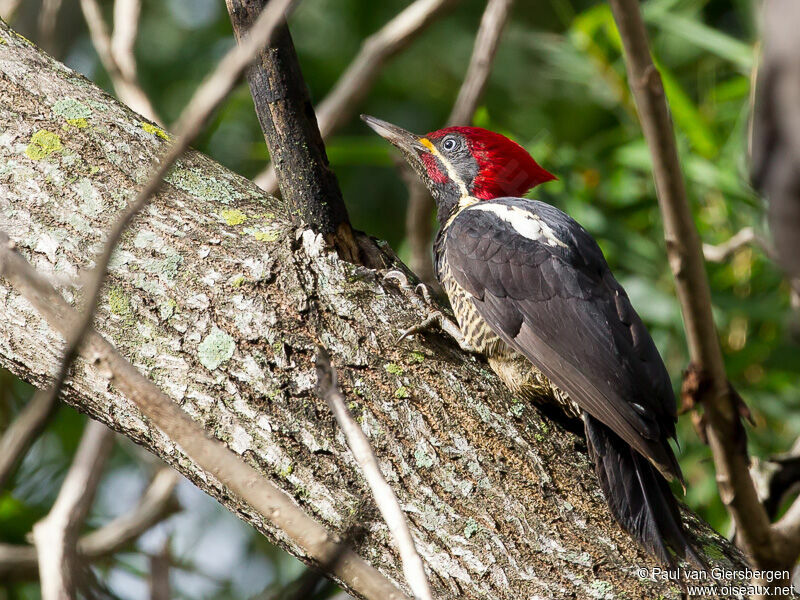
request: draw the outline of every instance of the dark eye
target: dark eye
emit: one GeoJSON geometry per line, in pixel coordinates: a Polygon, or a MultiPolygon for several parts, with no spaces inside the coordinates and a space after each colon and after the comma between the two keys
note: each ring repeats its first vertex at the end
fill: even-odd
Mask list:
{"type": "Polygon", "coordinates": [[[457,145],[456,139],[452,138],[447,138],[443,141],[442,148],[447,151],[451,151],[455,149],[457,145]]]}

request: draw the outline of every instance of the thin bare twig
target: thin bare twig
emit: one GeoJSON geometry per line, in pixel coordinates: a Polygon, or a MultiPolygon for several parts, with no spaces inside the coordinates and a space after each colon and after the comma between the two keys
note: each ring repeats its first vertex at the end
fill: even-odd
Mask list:
{"type": "Polygon", "coordinates": [[[514,0],[488,0],[475,40],[469,66],[448,120],[448,125],[466,125],[470,124],[489,77],[502,33],[505,27],[514,0]]]}
{"type": "Polygon", "coordinates": [[[724,242],[716,245],[704,243],[702,244],[704,259],[709,262],[721,263],[727,260],[740,249],[751,244],[757,246],[763,250],[766,255],[770,258],[774,258],[774,252],[767,240],[758,235],[752,227],[744,227],[724,242]]]}
{"type": "Polygon", "coordinates": [[[376,457],[365,435],[348,410],[344,397],[338,387],[336,370],[332,367],[328,353],[322,348],[318,348],[316,363],[318,395],[327,402],[346,438],[348,445],[368,484],[379,509],[399,550],[405,578],[415,597],[420,600],[433,600],[422,559],[419,555],[402,509],[391,488],[382,474],[376,457]]]}
{"type": "Polygon", "coordinates": [[[112,554],[120,550],[138,538],[143,533],[162,520],[181,508],[173,494],[175,488],[181,477],[172,467],[162,467],[155,475],[134,509],[114,519],[104,526],[82,537],[78,543],[78,548],[82,556],[88,559],[94,559],[112,554]]]}
{"type": "MultiPolygon", "coordinates": [[[[447,122],[448,126],[469,125],[488,81],[499,42],[513,4],[513,0],[488,0],[475,40],[468,68],[447,122]]],[[[435,284],[431,254],[433,199],[417,176],[403,162],[402,167],[409,189],[408,209],[406,215],[406,237],[410,250],[410,268],[427,284],[435,284]]]]}
{"type": "Polygon", "coordinates": [[[672,123],[669,116],[662,81],[650,55],[647,36],[637,0],[609,0],[623,43],[629,81],[636,103],[642,127],[654,164],[654,175],[663,222],[669,260],[674,275],[685,324],[690,355],[696,373],[701,373],[704,380],[699,398],[704,408],[705,429],[714,459],[720,496],[731,514],[744,550],[760,569],[786,568],[776,556],[768,518],[749,473],[749,461],[737,402],[726,376],[722,354],[712,314],[711,297],[700,240],[688,203],[678,157],[672,123]]]}
{"type": "MultiPolygon", "coordinates": [[[[286,494],[220,442],[209,437],[201,425],[195,422],[154,384],[117,353],[110,343],[91,329],[85,343],[81,348],[83,356],[106,376],[118,391],[134,402],[145,417],[209,475],[246,503],[318,564],[324,564],[334,556],[339,556],[333,568],[333,574],[348,587],[364,597],[410,600],[407,596],[351,549],[338,543],[338,538],[300,509],[286,494]]],[[[15,249],[5,232],[0,231],[0,274],[40,312],[51,326],[63,336],[72,330],[69,324],[77,320],[76,312],[51,285],[48,281],[38,274],[15,249]]]]}
{"type": "Polygon", "coordinates": [[[800,4],[793,0],[772,0],[761,3],[763,52],[753,87],[753,107],[751,125],[751,177],[754,187],[762,193],[768,202],[768,221],[775,250],[776,260],[790,278],[800,279],[800,136],[797,129],[800,124],[800,39],[796,33],[800,24],[800,4]]]}
{"type": "MultiPolygon", "coordinates": [[[[305,600],[313,596],[324,595],[324,591],[319,589],[320,583],[329,578],[325,575],[331,572],[339,559],[339,555],[329,556],[327,563],[316,568],[308,567],[293,580],[277,588],[273,585],[251,600],[305,600]]],[[[359,506],[352,511],[343,527],[342,544],[349,545],[360,542],[367,530],[364,524],[364,516],[362,508],[366,503],[363,498],[359,506]]]]}
{"type": "MultiPolygon", "coordinates": [[[[181,508],[172,494],[180,476],[171,467],[163,467],[156,474],[136,506],[131,511],[120,516],[98,529],[81,537],[76,544],[80,558],[88,563],[113,554],[129,545],[146,531],[181,508]]],[[[35,547],[22,545],[0,544],[0,580],[24,580],[38,578],[38,562],[35,547]]]]}
{"type": "Polygon", "coordinates": [[[81,6],[90,34],[91,40],[120,100],[145,117],[157,123],[161,123],[157,113],[140,85],[136,71],[136,64],[133,51],[138,27],[139,0],[116,0],[114,7],[114,26],[113,35],[110,35],[97,0],[81,0],[81,6]]]}
{"type": "Polygon", "coordinates": [[[39,13],[38,25],[39,41],[42,47],[47,51],[52,53],[55,45],[55,31],[58,14],[62,4],[62,0],[43,0],[41,9],[39,13]]]}
{"type": "MultiPolygon", "coordinates": [[[[357,55],[340,77],[334,87],[315,109],[319,129],[323,140],[327,140],[330,135],[352,117],[361,101],[367,94],[386,62],[403,50],[429,25],[448,8],[459,0],[417,0],[410,5],[364,41],[357,55]]],[[[254,182],[267,192],[274,193],[278,188],[277,179],[271,164],[264,171],[255,177],[254,182]]]]}
{"type": "Polygon", "coordinates": [[[113,30],[110,47],[111,55],[125,78],[135,82],[137,75],[137,69],[134,51],[137,36],[141,8],[140,0],[115,0],[113,16],[113,30]]]}
{"type": "Polygon", "coordinates": [[[113,445],[113,432],[104,425],[95,421],[89,421],[85,428],[81,441],[72,464],[60,489],[57,499],[48,515],[34,526],[33,535],[38,557],[42,600],[62,600],[76,597],[77,575],[78,570],[76,545],[78,534],[93,501],[95,492],[102,475],[103,467],[113,445]]]}
{"type": "Polygon", "coordinates": [[[0,490],[5,486],[23,457],[44,429],[57,404],[55,395],[38,390],[5,432],[0,440],[0,490]]]}

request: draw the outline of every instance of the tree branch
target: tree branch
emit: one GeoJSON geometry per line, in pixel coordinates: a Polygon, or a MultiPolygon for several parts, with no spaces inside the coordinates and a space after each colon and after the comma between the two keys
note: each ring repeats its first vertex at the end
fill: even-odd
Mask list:
{"type": "Polygon", "coordinates": [[[800,122],[800,41],[796,32],[800,26],[800,6],[792,0],[771,0],[762,4],[762,58],[754,85],[754,102],[751,126],[751,177],[753,184],[768,200],[768,219],[775,249],[776,260],[792,280],[800,280],[800,135],[797,128],[800,122]]]}
{"type": "Polygon", "coordinates": [[[34,525],[33,536],[37,551],[42,600],[62,600],[76,597],[78,582],[77,575],[79,571],[76,548],[77,537],[91,506],[104,466],[113,446],[113,432],[100,422],[88,421],[76,454],[49,515],[34,525]]]}
{"type": "Polygon", "coordinates": [[[469,65],[458,95],[448,119],[448,126],[469,125],[488,81],[501,36],[509,16],[514,0],[488,0],[475,40],[469,65]]]}
{"type": "MultiPolygon", "coordinates": [[[[350,549],[341,547],[334,536],[292,504],[291,500],[225,446],[208,437],[202,428],[129,363],[122,358],[107,341],[91,330],[87,337],[87,346],[84,351],[92,364],[116,387],[138,406],[149,419],[190,457],[203,467],[205,472],[217,479],[265,518],[269,519],[315,561],[324,564],[333,556],[338,556],[333,573],[354,590],[369,598],[393,597],[402,600],[407,597],[350,549]]],[[[66,337],[72,329],[70,325],[79,317],[50,284],[41,278],[14,250],[14,246],[5,233],[0,230],[0,273],[46,318],[50,325],[66,337]]],[[[42,585],[55,559],[45,555],[47,534],[43,527],[41,535],[36,532],[42,585]],[[47,567],[42,566],[43,559],[47,567]]],[[[46,600],[60,596],[45,596],[46,600]]]]}
{"type": "MultiPolygon", "coordinates": [[[[459,0],[416,0],[376,32],[365,40],[356,56],[338,80],[334,87],[316,108],[316,118],[323,141],[350,119],[356,111],[362,99],[366,96],[385,64],[404,49],[436,19],[447,9],[453,6],[459,0]]],[[[253,180],[260,187],[270,193],[277,192],[278,184],[272,163],[253,180]]]]}
{"type": "Polygon", "coordinates": [[[82,537],[77,546],[81,555],[88,560],[94,559],[116,553],[137,539],[146,531],[172,514],[180,510],[180,506],[172,493],[180,479],[179,473],[169,467],[162,467],[155,475],[134,509],[114,519],[104,526],[82,537]]]}
{"type": "Polygon", "coordinates": [[[786,566],[776,562],[769,520],[757,494],[749,472],[749,462],[737,405],[726,377],[723,359],[712,314],[711,299],[700,240],[687,200],[672,127],[660,76],[651,59],[646,32],[637,0],[609,0],[623,42],[630,86],[635,99],[643,131],[653,159],[655,180],[663,222],[669,260],[675,278],[677,291],[682,310],[691,360],[707,383],[697,388],[703,390],[700,399],[705,411],[707,437],[713,454],[720,496],[733,518],[742,547],[759,569],[774,569],[786,566]]]}
{"type": "Polygon", "coordinates": [[[22,0],[0,0],[0,19],[9,22],[13,20],[14,16],[20,5],[22,0]]]}
{"type": "Polygon", "coordinates": [[[62,0],[42,0],[42,6],[39,12],[38,25],[38,33],[41,46],[47,51],[55,54],[54,50],[55,38],[54,38],[58,15],[61,8],[62,0]]]}
{"type": "Polygon", "coordinates": [[[150,590],[150,600],[170,600],[170,580],[169,576],[170,566],[170,561],[169,544],[167,539],[160,553],[150,557],[150,578],[149,582],[150,590]]]}
{"type": "Polygon", "coordinates": [[[113,32],[110,47],[110,53],[124,77],[130,81],[137,81],[137,67],[134,53],[141,9],[140,0],[115,0],[113,16],[113,32]]]}
{"type": "MultiPolygon", "coordinates": [[[[273,162],[277,165],[277,177],[281,193],[298,225],[303,224],[322,234],[328,243],[335,247],[342,257],[352,262],[362,263],[338,182],[330,166],[288,27],[283,22],[270,45],[261,52],[258,61],[246,72],[258,119],[273,162]]],[[[269,5],[267,0],[226,0],[235,35],[240,41],[263,9],[269,5]]]]}

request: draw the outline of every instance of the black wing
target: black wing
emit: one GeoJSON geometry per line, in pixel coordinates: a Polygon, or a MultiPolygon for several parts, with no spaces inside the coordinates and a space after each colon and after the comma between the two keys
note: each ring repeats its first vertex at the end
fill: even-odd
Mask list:
{"type": "Polygon", "coordinates": [[[680,470],[666,438],[675,436],[676,405],[669,377],[658,351],[620,284],[615,280],[596,242],[576,221],[550,205],[531,200],[505,198],[480,203],[459,213],[447,229],[442,251],[457,283],[470,293],[480,315],[503,340],[526,357],[585,411],[606,425],[649,460],[668,478],[681,478],[680,470]],[[529,211],[537,216],[536,222],[523,219],[517,211],[529,211]]]}

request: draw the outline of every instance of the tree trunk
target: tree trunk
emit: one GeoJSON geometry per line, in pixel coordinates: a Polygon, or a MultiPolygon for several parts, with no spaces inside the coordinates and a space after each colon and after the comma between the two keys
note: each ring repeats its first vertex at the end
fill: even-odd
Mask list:
{"type": "MultiPolygon", "coordinates": [[[[356,466],[324,402],[313,394],[315,345],[329,348],[344,390],[410,520],[437,597],[489,598],[679,598],[677,585],[636,577],[636,568],[656,566],[610,518],[581,439],[542,417],[535,408],[515,401],[484,363],[436,335],[395,344],[398,331],[425,316],[418,303],[375,271],[339,260],[312,231],[292,231],[285,208],[250,183],[196,152],[188,152],[172,171],[162,189],[125,237],[114,259],[95,325],[130,360],[208,430],[284,489],[308,512],[331,529],[341,531],[366,502],[366,535],[359,543],[359,553],[403,586],[397,555],[356,466]]],[[[68,302],[77,300],[71,285],[90,264],[117,214],[148,175],[147,166],[166,144],[167,135],[0,24],[0,224],[36,268],[62,283],[68,302]]],[[[151,450],[276,543],[303,559],[302,553],[265,519],[226,491],[157,430],[88,363],[78,359],[62,396],[67,402],[151,450]]],[[[0,364],[41,388],[55,372],[62,341],[9,285],[0,280],[0,364]]],[[[687,510],[688,526],[716,565],[743,569],[740,553],[687,510]]]]}

